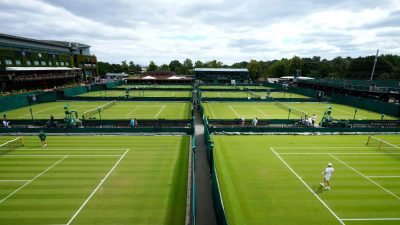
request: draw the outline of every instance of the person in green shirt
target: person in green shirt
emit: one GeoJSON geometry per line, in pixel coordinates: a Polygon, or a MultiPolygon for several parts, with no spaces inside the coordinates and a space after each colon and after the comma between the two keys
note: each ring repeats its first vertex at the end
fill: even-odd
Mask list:
{"type": "Polygon", "coordinates": [[[42,145],[42,147],[46,147],[47,146],[46,137],[46,133],[45,135],[43,131],[39,131],[41,132],[38,134],[39,139],[40,138],[42,145]]]}

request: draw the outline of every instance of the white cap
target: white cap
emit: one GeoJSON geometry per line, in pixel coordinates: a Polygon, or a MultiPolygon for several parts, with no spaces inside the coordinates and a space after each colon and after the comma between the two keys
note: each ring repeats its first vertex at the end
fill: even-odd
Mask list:
{"type": "Polygon", "coordinates": [[[326,164],[330,167],[332,167],[332,163],[330,163],[326,164]]]}

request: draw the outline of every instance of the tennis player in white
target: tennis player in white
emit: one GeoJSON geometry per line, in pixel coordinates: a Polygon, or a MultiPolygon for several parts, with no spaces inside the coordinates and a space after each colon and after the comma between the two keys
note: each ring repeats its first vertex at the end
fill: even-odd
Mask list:
{"type": "Polygon", "coordinates": [[[324,175],[324,179],[322,183],[321,184],[322,188],[323,187],[326,185],[325,189],[328,190],[330,190],[330,179],[332,175],[334,172],[334,168],[333,168],[331,163],[328,163],[326,168],[325,169],[322,173],[324,175]]]}

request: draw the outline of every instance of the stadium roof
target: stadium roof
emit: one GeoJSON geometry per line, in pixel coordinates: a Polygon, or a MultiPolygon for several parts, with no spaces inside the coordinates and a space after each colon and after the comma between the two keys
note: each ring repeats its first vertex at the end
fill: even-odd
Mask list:
{"type": "Polygon", "coordinates": [[[248,69],[244,68],[238,68],[240,69],[234,68],[195,68],[194,71],[197,72],[249,72],[248,69]]]}

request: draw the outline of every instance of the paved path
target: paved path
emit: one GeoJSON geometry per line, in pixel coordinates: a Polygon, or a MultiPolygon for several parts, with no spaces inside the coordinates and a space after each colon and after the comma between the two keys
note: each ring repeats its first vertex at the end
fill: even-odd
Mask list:
{"type": "MultiPolygon", "coordinates": [[[[204,126],[198,109],[195,109],[195,116],[196,117],[195,124],[195,132],[197,140],[196,165],[196,178],[197,204],[196,225],[217,225],[212,196],[211,187],[211,180],[208,162],[207,161],[205,140],[204,139],[204,126]]],[[[197,100],[197,93],[193,92],[194,100],[197,100]]]]}

